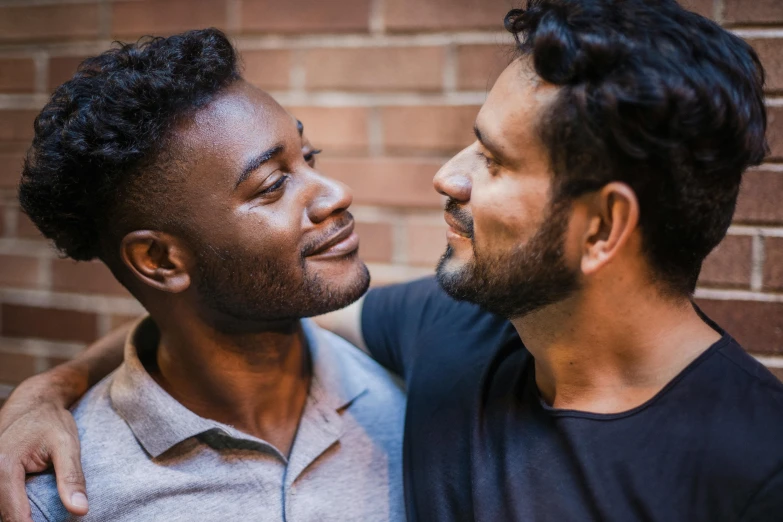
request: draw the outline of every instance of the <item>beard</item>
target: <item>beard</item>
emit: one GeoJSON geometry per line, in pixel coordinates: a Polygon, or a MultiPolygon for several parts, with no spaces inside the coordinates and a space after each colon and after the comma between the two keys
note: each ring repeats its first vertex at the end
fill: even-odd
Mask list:
{"type": "Polygon", "coordinates": [[[449,269],[448,265],[453,256],[453,249],[449,245],[437,265],[437,279],[444,290],[455,299],[474,303],[495,314],[510,319],[523,317],[546,306],[562,301],[574,293],[579,287],[578,272],[567,267],[564,255],[565,238],[571,209],[569,202],[551,203],[546,219],[529,241],[510,250],[496,253],[485,253],[477,249],[473,233],[473,222],[469,214],[459,208],[455,201],[450,200],[445,209],[469,234],[473,247],[473,260],[455,269],[449,269]]]}
{"type": "Polygon", "coordinates": [[[367,291],[370,281],[370,275],[367,268],[358,258],[358,254],[354,253],[339,262],[353,262],[356,266],[351,275],[328,282],[316,272],[309,271],[303,252],[295,263],[288,257],[270,255],[262,256],[237,248],[219,250],[202,244],[197,250],[197,264],[194,282],[202,304],[210,316],[218,316],[217,323],[225,330],[235,330],[238,325],[286,323],[338,310],[356,301],[367,291]]]}

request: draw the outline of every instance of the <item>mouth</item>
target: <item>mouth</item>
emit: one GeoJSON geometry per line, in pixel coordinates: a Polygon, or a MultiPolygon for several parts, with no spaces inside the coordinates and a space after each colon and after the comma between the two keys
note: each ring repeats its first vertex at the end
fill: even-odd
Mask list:
{"type": "Polygon", "coordinates": [[[460,224],[452,215],[448,213],[444,213],[444,218],[449,227],[447,234],[448,239],[465,239],[470,240],[471,236],[470,232],[460,225],[460,224]]]}
{"type": "Polygon", "coordinates": [[[356,227],[352,219],[350,223],[317,245],[308,252],[305,257],[323,259],[344,257],[354,253],[358,250],[359,244],[359,238],[354,229],[356,227]]]}

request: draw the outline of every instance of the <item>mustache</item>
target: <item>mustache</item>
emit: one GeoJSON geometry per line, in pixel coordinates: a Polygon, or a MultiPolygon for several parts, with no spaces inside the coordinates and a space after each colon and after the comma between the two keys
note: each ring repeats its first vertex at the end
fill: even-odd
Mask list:
{"type": "Polygon", "coordinates": [[[306,257],[331,237],[354,222],[354,218],[350,212],[346,211],[333,221],[333,223],[322,233],[305,243],[301,251],[301,258],[304,259],[306,257]]]}
{"type": "Polygon", "coordinates": [[[474,233],[474,228],[472,216],[455,200],[453,198],[449,198],[444,208],[444,212],[449,214],[470,238],[472,238],[474,233]]]}

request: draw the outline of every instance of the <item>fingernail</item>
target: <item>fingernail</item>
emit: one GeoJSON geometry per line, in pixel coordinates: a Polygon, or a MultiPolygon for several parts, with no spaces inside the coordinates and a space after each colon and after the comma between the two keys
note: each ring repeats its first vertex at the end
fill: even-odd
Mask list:
{"type": "Polygon", "coordinates": [[[82,493],[78,492],[71,495],[71,501],[74,506],[80,508],[88,508],[88,501],[86,495],[82,493]]]}

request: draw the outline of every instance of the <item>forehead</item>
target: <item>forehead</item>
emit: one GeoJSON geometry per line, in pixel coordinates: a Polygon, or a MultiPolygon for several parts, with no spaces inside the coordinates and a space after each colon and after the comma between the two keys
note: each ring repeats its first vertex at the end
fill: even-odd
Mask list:
{"type": "Polygon", "coordinates": [[[198,158],[203,161],[207,157],[218,159],[231,159],[250,151],[260,152],[265,145],[273,145],[286,140],[292,132],[297,133],[295,121],[269,94],[241,80],[229,87],[207,105],[197,111],[193,117],[181,123],[175,130],[175,139],[189,157],[198,158]]]}
{"type": "Polygon", "coordinates": [[[511,63],[500,76],[493,87],[477,118],[477,124],[482,133],[490,135],[494,140],[517,148],[526,144],[532,144],[532,140],[537,140],[536,127],[540,119],[558,92],[558,87],[544,81],[536,74],[527,58],[523,57],[511,63]]]}

